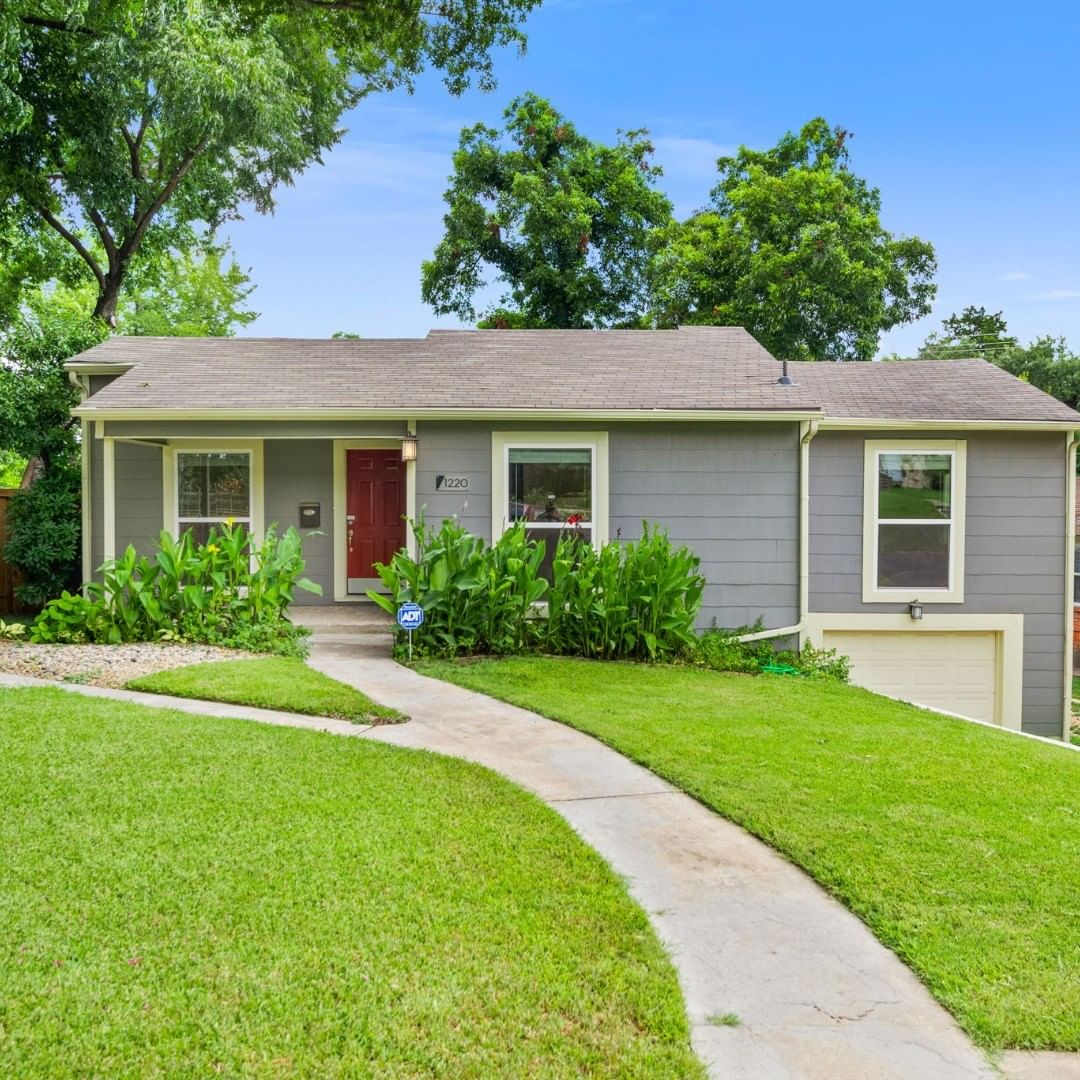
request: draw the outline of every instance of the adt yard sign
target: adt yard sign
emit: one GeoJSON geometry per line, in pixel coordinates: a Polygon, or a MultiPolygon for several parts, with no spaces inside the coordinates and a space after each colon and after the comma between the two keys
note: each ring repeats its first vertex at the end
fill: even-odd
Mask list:
{"type": "Polygon", "coordinates": [[[412,602],[400,605],[396,616],[398,625],[409,633],[409,660],[412,661],[412,633],[422,625],[424,620],[424,613],[422,607],[412,602]]]}
{"type": "Polygon", "coordinates": [[[419,628],[424,620],[424,613],[422,607],[412,602],[401,605],[397,612],[397,622],[402,629],[411,631],[419,628]]]}

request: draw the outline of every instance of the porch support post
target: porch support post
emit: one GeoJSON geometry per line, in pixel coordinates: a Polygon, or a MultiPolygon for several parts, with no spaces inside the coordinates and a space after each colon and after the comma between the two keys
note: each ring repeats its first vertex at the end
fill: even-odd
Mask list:
{"type": "Polygon", "coordinates": [[[116,517],[115,494],[115,439],[105,436],[103,444],[103,558],[107,561],[116,558],[116,517]]]}
{"type": "Polygon", "coordinates": [[[89,581],[93,573],[92,560],[92,537],[91,533],[92,513],[93,483],[90,458],[92,450],[89,421],[82,419],[80,447],[81,467],[81,573],[83,586],[89,581]]]}
{"type": "MultiPolygon", "coordinates": [[[[407,521],[405,543],[408,554],[415,558],[417,553],[415,536],[410,525],[416,518],[416,473],[417,463],[414,459],[406,462],[406,511],[407,521]]],[[[408,435],[415,437],[416,433],[416,422],[413,418],[406,421],[406,431],[408,435]]]]}

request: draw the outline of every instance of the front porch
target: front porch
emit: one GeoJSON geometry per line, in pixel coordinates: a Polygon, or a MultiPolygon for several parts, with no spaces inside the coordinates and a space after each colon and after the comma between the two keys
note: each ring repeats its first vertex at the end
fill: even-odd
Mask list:
{"type": "Polygon", "coordinates": [[[83,528],[83,576],[88,580],[101,565],[132,545],[142,553],[151,553],[162,529],[174,535],[188,528],[203,537],[215,523],[230,518],[247,526],[258,541],[272,524],[280,531],[294,525],[303,537],[308,576],[322,587],[322,596],[300,592],[295,603],[307,606],[368,605],[366,591],[380,585],[372,564],[387,561],[395,551],[411,542],[405,519],[416,517],[416,427],[407,421],[321,425],[326,430],[317,434],[310,425],[242,422],[209,426],[206,422],[97,422],[86,433],[86,491],[83,528]]]}

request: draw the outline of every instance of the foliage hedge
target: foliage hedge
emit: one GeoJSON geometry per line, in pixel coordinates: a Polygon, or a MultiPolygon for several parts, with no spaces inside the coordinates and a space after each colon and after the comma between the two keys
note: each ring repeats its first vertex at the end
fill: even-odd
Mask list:
{"type": "MultiPolygon", "coordinates": [[[[737,640],[744,631],[710,631],[700,636],[694,631],[705,585],[698,558],[688,547],[674,547],[663,529],[644,523],[640,540],[593,546],[578,529],[567,527],[558,535],[548,577],[544,574],[547,542],[527,536],[525,524],[518,522],[490,545],[450,517],[433,530],[421,520],[409,523],[415,540],[415,555],[403,550],[376,569],[385,592],[373,590],[367,596],[392,615],[403,602],[418,602],[425,614],[423,625],[413,632],[412,649],[418,656],[510,655],[529,651],[604,660],[678,661],[735,671],[779,670],[847,679],[847,661],[831,651],[776,652],[769,641],[746,643],[737,640]]],[[[405,633],[398,631],[400,649],[405,633]]]]}
{"type": "Polygon", "coordinates": [[[103,564],[101,583],[89,582],[82,593],[66,592],[46,605],[31,629],[30,640],[36,643],[118,643],[156,641],[191,641],[286,655],[303,655],[305,631],[288,621],[285,615],[297,588],[321,594],[321,587],[302,576],[305,565],[300,534],[292,527],[279,536],[272,525],[257,546],[244,526],[230,523],[212,527],[205,544],[196,543],[189,529],[176,539],[163,530],[153,556],[140,556],[130,545],[121,557],[103,564]]]}

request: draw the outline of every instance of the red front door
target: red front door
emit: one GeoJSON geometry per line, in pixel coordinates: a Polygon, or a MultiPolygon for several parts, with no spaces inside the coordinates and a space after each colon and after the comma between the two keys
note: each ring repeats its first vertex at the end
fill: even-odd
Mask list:
{"type": "Polygon", "coordinates": [[[361,581],[377,577],[372,565],[376,562],[388,563],[395,552],[405,545],[405,470],[399,450],[347,450],[346,454],[347,472],[347,573],[350,591],[362,591],[361,581]]]}

